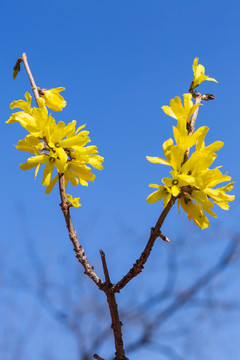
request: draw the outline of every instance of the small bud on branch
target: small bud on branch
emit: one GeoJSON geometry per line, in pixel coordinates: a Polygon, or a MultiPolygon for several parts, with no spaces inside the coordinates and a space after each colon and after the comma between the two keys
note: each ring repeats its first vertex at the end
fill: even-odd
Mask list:
{"type": "Polygon", "coordinates": [[[20,71],[20,65],[22,61],[22,58],[19,58],[16,63],[13,69],[14,70],[13,73],[13,80],[15,80],[17,76],[19,71],[20,71]]]}

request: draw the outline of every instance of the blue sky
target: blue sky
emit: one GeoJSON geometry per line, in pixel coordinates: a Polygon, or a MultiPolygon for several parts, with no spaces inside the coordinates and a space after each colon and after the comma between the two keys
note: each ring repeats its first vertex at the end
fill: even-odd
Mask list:
{"type": "MultiPolygon", "coordinates": [[[[17,151],[12,145],[25,136],[25,132],[17,124],[9,125],[4,124],[11,114],[9,104],[14,100],[23,98],[25,92],[31,90],[23,66],[16,80],[12,81],[12,69],[18,57],[25,51],[37,85],[44,88],[63,86],[67,89],[64,94],[68,104],[63,112],[54,114],[57,121],[63,120],[67,122],[75,119],[80,124],[87,124],[93,144],[97,144],[100,154],[105,158],[103,171],[95,171],[96,180],[87,187],[74,189],[73,194],[80,197],[82,207],[72,212],[78,233],[84,235],[83,243],[91,258],[96,260],[99,247],[122,254],[122,248],[127,246],[131,259],[126,264],[115,255],[109,260],[115,267],[114,271],[115,280],[131,265],[143,245],[137,245],[136,238],[147,233],[158,217],[162,204],[147,205],[146,198],[150,192],[148,183],[159,183],[168,173],[166,168],[148,163],[145,155],[162,156],[162,142],[171,137],[174,120],[163,113],[160,106],[169,104],[170,99],[188,91],[192,78],[192,61],[197,56],[206,69],[206,74],[217,79],[220,83],[204,82],[199,91],[215,94],[216,100],[204,104],[199,113],[198,125],[207,125],[210,129],[207,138],[207,144],[217,140],[223,140],[225,145],[219,152],[216,164],[223,166],[223,172],[228,172],[236,183],[235,189],[236,199],[228,212],[217,210],[218,220],[210,219],[213,229],[221,225],[239,231],[239,195],[240,187],[238,86],[240,82],[239,61],[239,18],[240,4],[236,1],[200,1],[141,1],[137,0],[107,1],[60,1],[22,2],[4,0],[1,4],[0,22],[1,76],[1,100],[2,120],[1,125],[3,153],[2,157],[1,198],[4,209],[2,213],[2,236],[0,248],[6,255],[2,261],[7,271],[30,266],[24,256],[23,238],[29,233],[40,253],[44,258],[46,250],[53,254],[56,243],[61,252],[71,252],[71,247],[66,240],[66,229],[58,205],[60,201],[57,188],[47,197],[41,184],[41,172],[35,182],[32,170],[25,172],[21,171],[18,165],[27,159],[27,154],[17,151]]],[[[164,225],[164,231],[173,239],[177,238],[179,229],[189,225],[185,215],[180,218],[175,208],[164,225]]],[[[208,236],[210,229],[203,232],[190,225],[189,230],[208,236]]],[[[96,268],[101,272],[99,263],[96,268]]]]}

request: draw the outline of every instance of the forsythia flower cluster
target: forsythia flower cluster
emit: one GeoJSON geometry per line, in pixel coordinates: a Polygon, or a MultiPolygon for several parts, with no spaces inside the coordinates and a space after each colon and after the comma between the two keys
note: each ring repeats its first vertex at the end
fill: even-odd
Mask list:
{"type": "Polygon", "coordinates": [[[212,211],[214,202],[223,209],[228,211],[229,207],[228,201],[234,201],[234,196],[226,193],[233,189],[233,183],[228,183],[227,185],[215,188],[217,185],[231,180],[230,176],[221,173],[219,166],[213,169],[209,169],[216,157],[216,153],[225,143],[217,141],[205,147],[205,137],[209,129],[204,125],[190,135],[188,130],[193,113],[198,108],[199,104],[193,104],[192,98],[196,87],[205,80],[218,82],[216,80],[205,75],[205,69],[202,65],[198,64],[198,58],[195,58],[193,65],[194,78],[191,84],[190,93],[183,94],[183,106],[180,98],[176,97],[170,101],[170,106],[163,106],[162,108],[165,113],[173,118],[177,119],[177,126],[173,128],[173,134],[175,142],[171,138],[163,143],[163,150],[166,160],[159,157],[146,157],[150,162],[154,163],[168,165],[173,169],[170,171],[171,177],[162,178],[163,185],[151,184],[149,186],[158,189],[147,197],[147,202],[152,203],[162,199],[164,208],[173,196],[177,198],[178,208],[181,206],[191,220],[202,229],[209,227],[209,221],[205,214],[206,213],[215,217],[217,215],[212,211]],[[190,157],[185,156],[194,145],[195,149],[190,157]]]}
{"type": "MultiPolygon", "coordinates": [[[[60,111],[66,106],[66,102],[60,93],[65,88],[57,88],[48,90],[39,90],[38,107],[31,107],[31,95],[27,92],[25,95],[26,101],[20,100],[12,102],[10,106],[11,109],[18,108],[23,111],[13,113],[7,123],[19,122],[29,133],[24,140],[20,140],[16,146],[17,150],[26,151],[33,154],[25,163],[20,164],[20,168],[24,171],[35,167],[35,179],[39,170],[41,164],[44,164],[42,183],[46,188],[45,193],[50,193],[58,180],[58,175],[64,173],[65,183],[66,187],[69,182],[74,186],[80,184],[87,187],[89,181],[93,181],[95,177],[90,166],[102,170],[103,157],[99,156],[96,146],[85,146],[91,141],[89,137],[89,131],[83,130],[86,124],[76,128],[76,121],[74,120],[67,125],[62,121],[56,123],[55,119],[48,113],[47,107],[54,111],[60,111]],[[58,174],[52,179],[52,175],[55,168],[58,174]]],[[[72,195],[67,195],[68,200],[72,205],[76,207],[80,206],[78,198],[73,199],[72,195]]]]}

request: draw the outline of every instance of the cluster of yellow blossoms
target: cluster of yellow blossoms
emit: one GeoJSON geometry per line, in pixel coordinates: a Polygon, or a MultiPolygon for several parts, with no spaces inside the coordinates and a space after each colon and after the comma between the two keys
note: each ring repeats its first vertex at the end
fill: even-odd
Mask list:
{"type": "MultiPolygon", "coordinates": [[[[66,106],[66,102],[60,93],[64,88],[49,89],[51,90],[39,89],[38,107],[31,107],[31,95],[27,92],[25,95],[26,100],[20,100],[12,102],[10,106],[11,109],[18,108],[23,110],[12,114],[7,123],[19,122],[29,133],[24,140],[20,140],[16,146],[18,150],[30,152],[35,155],[28,158],[27,162],[20,165],[21,170],[26,170],[35,168],[35,179],[41,164],[45,164],[43,175],[42,183],[46,188],[45,193],[50,193],[58,180],[58,175],[64,173],[65,183],[66,187],[69,181],[74,186],[80,184],[87,187],[89,181],[93,181],[95,177],[88,165],[101,170],[102,168],[103,157],[99,156],[96,146],[85,146],[91,141],[89,137],[89,131],[83,130],[86,124],[81,126],[76,129],[76,121],[74,120],[67,125],[62,121],[56,123],[55,119],[48,113],[47,107],[54,111],[60,111],[66,106]],[[55,168],[58,174],[52,179],[52,175],[55,168]]],[[[76,207],[80,206],[78,198],[73,199],[72,195],[67,195],[68,200],[72,205],[76,207]]]]}
{"type": "Polygon", "coordinates": [[[226,211],[229,207],[228,202],[234,200],[234,196],[225,194],[233,189],[233,183],[229,183],[226,186],[215,188],[216,185],[231,180],[230,176],[222,174],[218,167],[213,169],[209,169],[216,157],[216,152],[224,145],[222,141],[217,141],[205,147],[204,139],[209,129],[205,126],[201,127],[190,135],[188,130],[192,115],[200,104],[193,104],[192,99],[194,90],[203,80],[213,81],[217,82],[216,80],[205,75],[205,69],[202,65],[198,64],[198,58],[196,58],[193,64],[194,80],[192,81],[189,93],[183,95],[184,101],[183,106],[180,98],[176,97],[170,101],[170,106],[163,106],[162,108],[165,113],[173,118],[177,119],[177,126],[172,128],[175,142],[171,138],[164,142],[163,146],[163,150],[166,160],[159,157],[146,157],[150,162],[154,163],[168,165],[173,169],[170,172],[172,178],[162,178],[163,185],[151,184],[148,186],[159,189],[148,196],[147,201],[153,203],[159,200],[163,199],[163,205],[165,208],[172,196],[177,198],[178,208],[181,206],[188,216],[189,220],[193,219],[194,223],[202,229],[209,227],[209,222],[204,212],[215,217],[217,216],[212,210],[214,202],[226,211]],[[186,156],[192,146],[195,146],[195,150],[190,157],[186,156]]]}

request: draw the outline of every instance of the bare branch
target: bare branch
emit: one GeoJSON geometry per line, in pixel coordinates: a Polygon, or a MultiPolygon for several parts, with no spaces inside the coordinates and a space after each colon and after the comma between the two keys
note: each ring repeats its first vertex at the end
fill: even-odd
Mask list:
{"type": "Polygon", "coordinates": [[[99,360],[105,360],[99,356],[100,355],[95,354],[94,353],[93,358],[99,360]]]}
{"type": "Polygon", "coordinates": [[[39,97],[39,95],[37,87],[32,74],[30,68],[28,64],[26,53],[23,53],[22,56],[22,61],[23,63],[27,74],[32,87],[32,90],[37,104],[38,104],[37,100],[39,97]]]}
{"type": "Polygon", "coordinates": [[[65,187],[65,183],[64,174],[59,174],[59,188],[61,200],[61,204],[60,204],[65,220],[67,228],[69,233],[69,237],[72,242],[76,256],[79,262],[81,263],[85,270],[85,274],[89,276],[102,291],[103,287],[103,283],[102,280],[98,277],[94,270],[94,267],[90,265],[84,251],[83,247],[79,243],[76,231],[73,227],[72,221],[71,219],[70,212],[69,203],[66,196],[65,187]]]}
{"type": "Polygon", "coordinates": [[[108,289],[111,285],[110,278],[106,262],[105,255],[104,251],[101,249],[99,250],[101,257],[102,263],[105,279],[106,287],[108,287],[108,289]]]}
{"type": "Polygon", "coordinates": [[[172,196],[171,200],[169,202],[162,212],[154,228],[151,229],[151,233],[149,239],[145,248],[140,257],[126,275],[116,284],[112,286],[111,292],[120,292],[121,289],[126,286],[127,283],[136,276],[142,271],[147,260],[150,254],[154,244],[157,238],[161,235],[160,230],[163,223],[168,213],[174,204],[176,200],[176,198],[172,196]]]}
{"type": "MultiPolygon", "coordinates": [[[[195,104],[200,104],[203,100],[205,101],[214,100],[215,98],[216,97],[212,94],[207,94],[201,95],[201,93],[197,93],[197,95],[194,91],[192,94],[195,99],[195,104]]],[[[195,125],[198,114],[199,109],[199,105],[196,110],[194,112],[192,116],[192,118],[190,122],[189,131],[189,135],[191,135],[194,133],[195,129],[195,125]]]]}
{"type": "MultiPolygon", "coordinates": [[[[194,133],[196,120],[198,115],[199,107],[199,105],[196,110],[194,112],[191,119],[189,129],[188,128],[189,135],[192,135],[194,133]]],[[[195,103],[196,105],[201,103],[202,99],[202,97],[200,93],[198,93],[195,97],[195,103]]]]}
{"type": "Polygon", "coordinates": [[[105,257],[103,250],[100,250],[103,268],[106,282],[105,293],[107,297],[107,300],[111,316],[112,322],[111,328],[113,329],[115,345],[115,350],[116,348],[115,356],[116,354],[115,360],[128,360],[125,354],[123,343],[121,328],[122,324],[119,318],[118,308],[117,305],[114,293],[110,292],[111,287],[112,289],[112,284],[111,284],[108,270],[105,257]]]}

